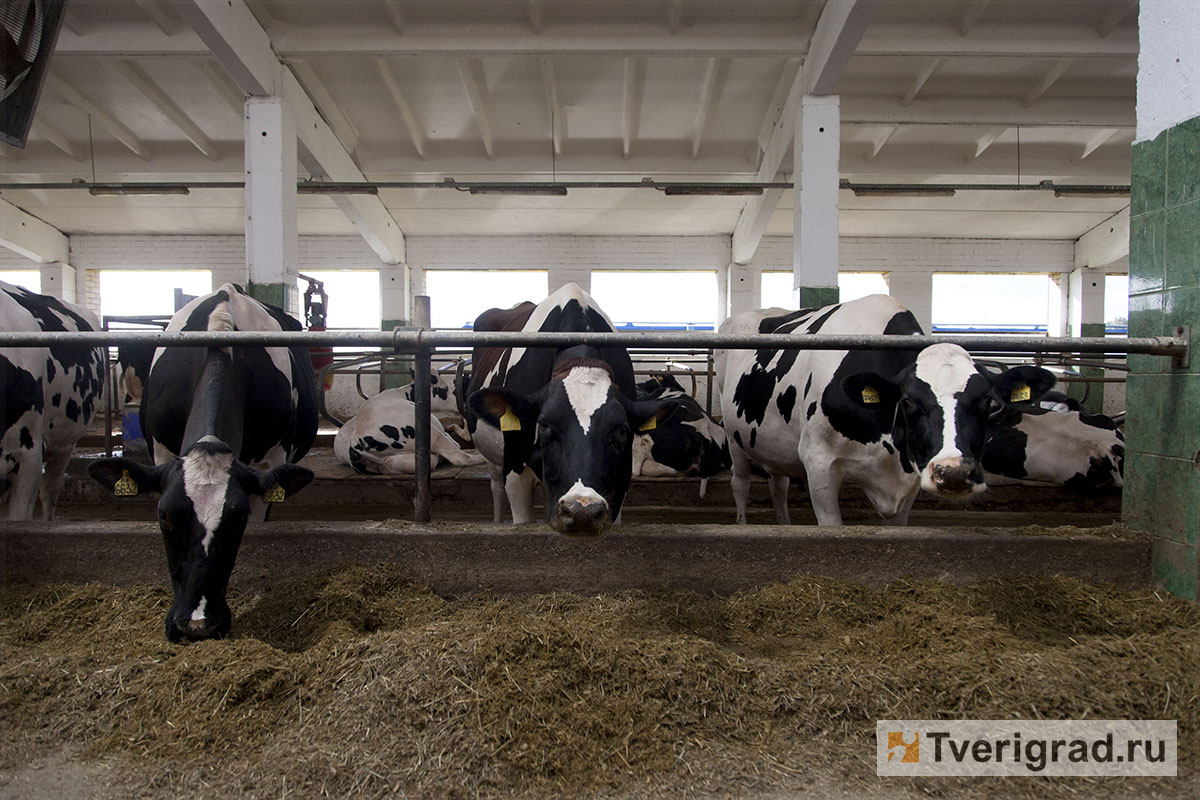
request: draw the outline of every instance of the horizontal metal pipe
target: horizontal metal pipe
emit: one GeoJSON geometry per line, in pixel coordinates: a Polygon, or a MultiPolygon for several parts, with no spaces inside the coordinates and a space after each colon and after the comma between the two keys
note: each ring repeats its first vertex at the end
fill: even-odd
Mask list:
{"type": "Polygon", "coordinates": [[[1140,338],[926,335],[918,336],[822,334],[793,336],[773,334],[725,334],[709,332],[498,332],[405,330],[363,331],[285,332],[235,331],[231,332],[127,331],[63,332],[0,332],[0,347],[21,347],[66,344],[92,346],[152,345],[156,347],[257,345],[262,346],[334,346],[357,345],[392,348],[401,352],[414,352],[423,347],[520,346],[566,347],[579,344],[651,348],[712,347],[732,349],[845,350],[851,349],[918,350],[936,343],[955,343],[972,352],[985,353],[1011,352],[1018,353],[1125,353],[1175,357],[1188,354],[1188,340],[1182,337],[1144,337],[1140,338]]]}

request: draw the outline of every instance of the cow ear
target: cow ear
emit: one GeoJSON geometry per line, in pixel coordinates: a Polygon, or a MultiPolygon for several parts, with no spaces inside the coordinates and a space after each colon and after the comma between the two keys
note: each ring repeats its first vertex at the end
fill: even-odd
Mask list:
{"type": "Polygon", "coordinates": [[[1018,402],[1035,402],[1052,389],[1056,382],[1055,376],[1046,369],[1027,365],[1013,367],[993,378],[993,387],[1002,400],[1007,403],[1018,402]]]}
{"type": "Polygon", "coordinates": [[[277,503],[298,492],[313,480],[314,474],[310,469],[294,464],[283,464],[268,470],[257,470],[238,463],[234,462],[238,480],[248,495],[260,495],[268,502],[277,503]]]}
{"type": "Polygon", "coordinates": [[[659,425],[667,421],[678,409],[680,405],[676,399],[656,401],[636,401],[630,404],[628,416],[631,427],[636,432],[648,432],[653,430],[659,425]]]}
{"type": "Polygon", "coordinates": [[[473,392],[468,401],[468,405],[474,413],[489,424],[505,432],[514,431],[531,430],[537,418],[538,406],[533,400],[510,390],[502,388],[488,388],[473,392]]]}
{"type": "Polygon", "coordinates": [[[134,496],[147,492],[161,493],[162,478],[168,469],[168,465],[160,465],[156,467],[149,467],[136,461],[124,458],[107,458],[91,463],[88,467],[88,473],[92,478],[119,497],[134,496]]]}
{"type": "Polygon", "coordinates": [[[899,400],[901,392],[898,385],[892,380],[873,372],[864,372],[848,376],[842,382],[842,390],[853,405],[872,411],[891,414],[899,400]]]}

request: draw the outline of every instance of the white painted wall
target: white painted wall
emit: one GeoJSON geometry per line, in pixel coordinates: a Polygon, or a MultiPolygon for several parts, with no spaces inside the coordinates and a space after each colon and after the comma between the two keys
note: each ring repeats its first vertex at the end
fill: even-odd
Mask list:
{"type": "Polygon", "coordinates": [[[1136,142],[1151,140],[1174,125],[1200,115],[1200,50],[1196,47],[1200,38],[1200,4],[1194,0],[1141,0],[1139,8],[1139,43],[1136,121],[1136,142]]]}

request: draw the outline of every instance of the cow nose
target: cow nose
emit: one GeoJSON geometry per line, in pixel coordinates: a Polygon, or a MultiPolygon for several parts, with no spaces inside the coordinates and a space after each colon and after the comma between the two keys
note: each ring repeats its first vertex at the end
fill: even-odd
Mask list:
{"type": "Polygon", "coordinates": [[[213,638],[217,638],[216,628],[207,620],[194,620],[190,619],[184,620],[176,620],[175,625],[176,629],[182,638],[188,641],[199,641],[213,638]]]}
{"type": "Polygon", "coordinates": [[[930,469],[933,486],[937,492],[947,494],[967,494],[986,489],[982,468],[977,460],[969,458],[954,458],[931,463],[930,469]]]}
{"type": "Polygon", "coordinates": [[[584,535],[596,535],[603,532],[609,525],[608,504],[600,497],[591,498],[584,497],[559,500],[557,512],[552,522],[554,528],[561,533],[584,535]]]}

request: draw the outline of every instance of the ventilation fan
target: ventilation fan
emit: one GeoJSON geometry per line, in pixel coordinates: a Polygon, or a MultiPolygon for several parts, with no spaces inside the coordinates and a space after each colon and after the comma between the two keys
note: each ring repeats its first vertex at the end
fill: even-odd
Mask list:
{"type": "Polygon", "coordinates": [[[20,147],[24,147],[50,59],[54,49],[65,6],[66,0],[0,0],[0,141],[20,147]]]}

